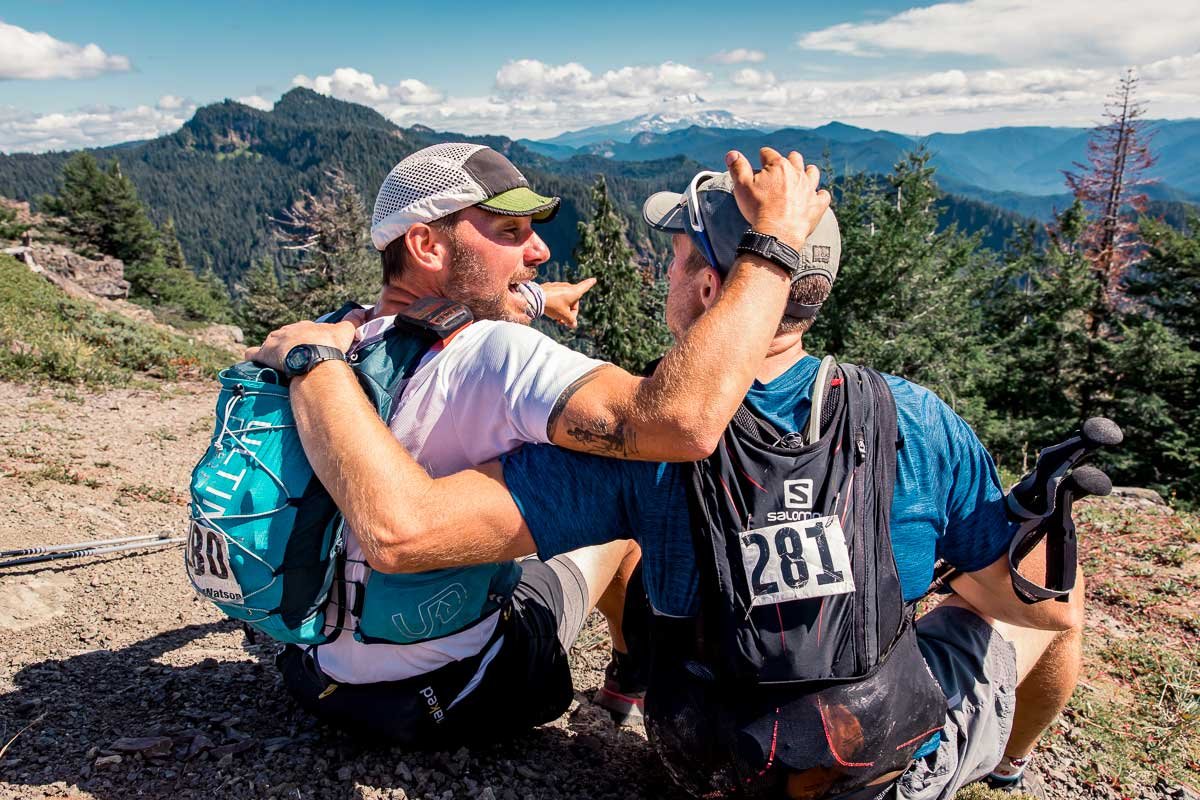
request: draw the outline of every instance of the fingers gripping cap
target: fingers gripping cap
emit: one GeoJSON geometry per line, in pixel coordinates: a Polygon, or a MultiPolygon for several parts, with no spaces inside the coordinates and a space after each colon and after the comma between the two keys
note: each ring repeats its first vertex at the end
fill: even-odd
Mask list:
{"type": "MultiPolygon", "coordinates": [[[[737,257],[737,246],[742,236],[750,226],[740,211],[732,192],[732,178],[727,171],[697,186],[698,212],[718,262],[713,267],[723,275],[727,275],[737,257]]],[[[836,279],[841,251],[840,231],[833,210],[828,208],[800,251],[801,262],[805,267],[796,278],[812,274],[824,275],[832,282],[836,279]]],[[[653,228],[672,233],[686,233],[701,253],[703,249],[696,240],[698,236],[689,223],[687,194],[659,191],[647,199],[643,206],[643,218],[653,228]]]]}
{"type": "Polygon", "coordinates": [[[531,216],[538,222],[552,219],[559,205],[559,198],[542,196],[532,191],[526,179],[508,159],[496,151],[483,145],[450,142],[434,145],[411,154],[395,165],[382,183],[376,199],[372,216],[371,236],[375,248],[382,251],[394,240],[404,235],[413,224],[431,222],[473,205],[479,205],[494,213],[518,216],[531,216]]]}

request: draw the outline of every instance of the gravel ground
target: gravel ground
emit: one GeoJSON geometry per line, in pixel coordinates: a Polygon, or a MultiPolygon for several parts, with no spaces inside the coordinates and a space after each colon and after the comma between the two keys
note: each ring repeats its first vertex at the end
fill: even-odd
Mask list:
{"type": "MultiPolygon", "coordinates": [[[[560,720],[498,745],[447,752],[410,752],[355,742],[312,721],[287,698],[271,663],[277,646],[260,639],[256,644],[192,592],[183,571],[178,547],[157,552],[106,556],[6,570],[0,579],[0,748],[0,798],[63,796],[87,798],[401,798],[507,800],[562,798],[681,798],[653,756],[640,728],[618,729],[586,699],[601,682],[609,642],[595,614],[573,654],[577,694],[569,712],[560,720]]],[[[0,498],[0,549],[164,531],[183,534],[184,490],[194,460],[206,444],[212,417],[210,386],[187,384],[79,395],[0,383],[0,498]]],[[[1063,722],[1042,765],[1053,798],[1119,796],[1083,786],[1072,777],[1070,723],[1063,722]]],[[[1183,797],[1166,787],[1149,797],[1183,797]]]]}
{"type": "MultiPolygon", "coordinates": [[[[470,798],[505,800],[562,797],[678,797],[651,754],[641,728],[618,729],[585,698],[600,684],[608,646],[601,619],[594,614],[573,655],[578,696],[563,719],[501,744],[451,752],[420,753],[365,745],[317,725],[284,694],[272,662],[277,647],[269,641],[248,642],[242,630],[194,595],[185,577],[178,547],[158,552],[104,556],[4,570],[0,583],[0,745],[17,736],[0,758],[0,798],[125,797],[470,798]]],[[[187,477],[210,432],[212,395],[209,385],[171,385],[158,390],[124,390],[75,396],[0,383],[0,406],[12,411],[0,417],[0,549],[166,531],[183,534],[187,477]]]]}

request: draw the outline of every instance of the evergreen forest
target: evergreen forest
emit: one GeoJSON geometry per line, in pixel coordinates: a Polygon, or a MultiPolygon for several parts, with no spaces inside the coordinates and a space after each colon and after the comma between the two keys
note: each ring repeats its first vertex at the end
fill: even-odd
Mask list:
{"type": "MultiPolygon", "coordinates": [[[[842,266],[832,295],[805,341],[810,352],[867,364],[927,386],[973,426],[1007,475],[1022,473],[1038,449],[1069,432],[1088,416],[1109,415],[1126,430],[1124,446],[1104,456],[1115,483],[1152,487],[1185,506],[1200,502],[1200,222],[1195,206],[1163,218],[1146,201],[1139,175],[1153,160],[1152,146],[1138,138],[1140,108],[1131,100],[1135,85],[1122,83],[1126,104],[1097,129],[1088,162],[1067,177],[1075,198],[1046,224],[942,191],[928,151],[918,147],[901,156],[887,175],[829,172],[843,239],[842,266]]],[[[489,144],[512,157],[538,191],[563,197],[559,217],[540,231],[554,255],[543,271],[547,279],[599,278],[586,298],[578,331],[547,331],[575,346],[635,370],[645,367],[670,343],[661,320],[670,243],[641,224],[637,207],[652,191],[681,188],[702,165],[682,157],[634,163],[583,155],[555,162],[503,137],[463,137],[418,126],[402,130],[369,109],[296,88],[267,113],[229,101],[201,109],[179,132],[153,141],[83,152],[0,156],[0,194],[34,201],[59,236],[85,253],[107,254],[124,260],[132,297],[174,322],[237,322],[253,342],[280,324],[321,314],[348,299],[370,301],[379,281],[379,261],[369,242],[370,198],[386,171],[404,155],[435,142],[465,138],[489,144]]],[[[17,230],[4,216],[0,236],[17,230]]]]}

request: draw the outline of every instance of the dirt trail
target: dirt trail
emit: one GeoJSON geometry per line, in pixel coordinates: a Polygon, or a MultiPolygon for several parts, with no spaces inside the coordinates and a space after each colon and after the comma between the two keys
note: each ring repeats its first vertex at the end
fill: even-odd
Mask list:
{"type": "MultiPolygon", "coordinates": [[[[638,728],[618,730],[586,699],[601,681],[608,643],[595,614],[573,654],[578,695],[569,713],[556,722],[499,745],[440,753],[419,753],[361,745],[314,723],[286,697],[271,662],[277,647],[268,641],[248,642],[241,630],[191,593],[177,548],[146,554],[121,554],[6,570],[0,576],[0,748],[0,798],[78,797],[83,798],[349,798],[523,800],[562,798],[679,798],[638,728]]],[[[0,549],[184,530],[184,493],[191,467],[210,436],[214,396],[211,384],[170,384],[151,389],[84,393],[0,384],[0,549]]],[[[1055,726],[1040,764],[1053,798],[1185,797],[1174,782],[1136,793],[1081,776],[1081,765],[1106,763],[1106,755],[1070,715],[1055,726]]],[[[1108,639],[1137,624],[1126,606],[1097,604],[1089,619],[1108,639]]]]}
{"type": "MultiPolygon", "coordinates": [[[[276,649],[269,641],[249,644],[241,630],[192,593],[182,568],[179,548],[150,554],[105,556],[6,570],[0,577],[0,747],[23,729],[0,759],[0,799],[63,796],[104,799],[134,797],[445,798],[676,797],[639,731],[619,731],[586,700],[557,722],[503,745],[433,755],[364,747],[315,724],[285,696],[271,662],[276,649]]],[[[191,468],[212,432],[212,384],[175,384],[156,389],[79,394],[0,383],[0,549],[170,531],[178,535],[184,528],[184,493],[191,468]]],[[[589,694],[599,683],[608,645],[594,618],[574,655],[578,690],[589,694]]]]}

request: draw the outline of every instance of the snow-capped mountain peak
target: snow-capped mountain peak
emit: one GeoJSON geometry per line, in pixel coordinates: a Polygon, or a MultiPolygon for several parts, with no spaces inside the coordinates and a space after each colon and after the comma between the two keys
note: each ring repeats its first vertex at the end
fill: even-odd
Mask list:
{"type": "Polygon", "coordinates": [[[727,111],[695,108],[706,101],[694,94],[663,99],[662,110],[644,114],[625,120],[566,133],[545,141],[549,144],[579,147],[606,142],[628,142],[634,137],[644,133],[662,134],[695,126],[713,128],[740,129],[755,129],[764,127],[727,111]]]}

